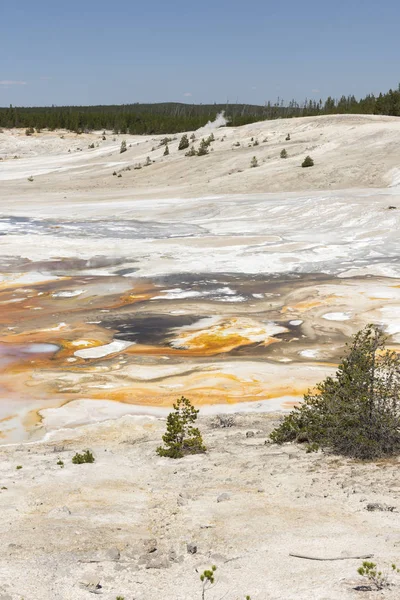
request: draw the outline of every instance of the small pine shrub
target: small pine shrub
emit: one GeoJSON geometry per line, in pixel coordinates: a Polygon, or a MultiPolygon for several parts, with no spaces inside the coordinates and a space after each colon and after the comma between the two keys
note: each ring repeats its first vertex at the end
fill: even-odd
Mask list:
{"type": "Polygon", "coordinates": [[[175,459],[184,457],[185,455],[203,453],[206,451],[201,434],[198,428],[193,427],[198,415],[199,411],[194,408],[189,400],[182,396],[173,406],[173,411],[167,416],[167,431],[162,437],[165,447],[161,446],[157,448],[157,454],[161,456],[175,459]]]}
{"type": "Polygon", "coordinates": [[[19,470],[23,468],[23,466],[21,465],[17,465],[16,468],[16,470],[19,470]]]}
{"type": "Polygon", "coordinates": [[[25,135],[27,136],[31,136],[35,131],[33,127],[30,127],[25,130],[25,135]]]}
{"type": "Polygon", "coordinates": [[[34,180],[33,176],[31,176],[26,179],[30,182],[33,182],[34,180]]]}
{"type": "Polygon", "coordinates": [[[217,569],[217,568],[214,564],[210,569],[206,569],[200,576],[200,580],[202,583],[202,600],[206,599],[205,598],[205,593],[214,585],[215,581],[214,574],[217,569]]]}
{"type": "Polygon", "coordinates": [[[314,162],[312,158],[309,156],[307,156],[304,160],[301,166],[304,168],[310,167],[314,166],[314,162]]]}
{"type": "Polygon", "coordinates": [[[115,170],[113,173],[113,176],[117,176],[117,172],[115,170]]]}
{"type": "Polygon", "coordinates": [[[369,325],[356,334],[334,377],[328,377],[305,395],[303,403],[288,414],[270,436],[271,441],[279,444],[292,441],[307,442],[311,451],[321,448],[326,448],[336,454],[358,459],[371,460],[383,457],[400,455],[400,355],[393,351],[385,349],[385,336],[377,326],[369,325]]]}
{"type": "Polygon", "coordinates": [[[195,133],[192,133],[190,137],[190,140],[195,141],[196,138],[195,133]]]}
{"type": "Polygon", "coordinates": [[[185,156],[195,156],[197,154],[195,149],[193,145],[188,151],[188,152],[185,153],[185,156]]]}
{"type": "Polygon", "coordinates": [[[182,150],[188,148],[189,146],[189,140],[187,135],[185,133],[181,138],[181,139],[179,143],[178,150],[182,150]]]}
{"type": "Polygon", "coordinates": [[[168,143],[165,147],[164,153],[163,154],[164,156],[168,156],[169,154],[169,148],[168,143]]]}
{"type": "Polygon", "coordinates": [[[208,146],[209,144],[203,139],[202,139],[199,146],[197,153],[198,156],[203,156],[208,154],[209,153],[208,146]]]}
{"type": "MultiPolygon", "coordinates": [[[[147,156],[144,164],[145,168],[146,166],[150,166],[152,163],[152,162],[149,156],[147,156]]],[[[168,148],[168,147],[169,146],[165,147],[168,148]]],[[[165,152],[164,153],[165,155],[165,152]]]]}
{"type": "Polygon", "coordinates": [[[64,468],[64,463],[60,458],[57,462],[57,465],[61,467],[62,468],[64,468]]]}
{"type": "Polygon", "coordinates": [[[89,450],[85,450],[82,454],[78,453],[75,454],[72,459],[72,463],[75,464],[94,463],[95,459],[91,451],[89,450]]]}
{"type": "Polygon", "coordinates": [[[258,167],[258,161],[256,157],[254,155],[252,159],[251,158],[250,167],[254,168],[257,167],[258,167]]]}
{"type": "MultiPolygon", "coordinates": [[[[375,590],[381,590],[392,585],[389,581],[389,576],[388,572],[385,573],[381,571],[378,571],[376,563],[371,562],[367,561],[363,561],[362,566],[357,569],[358,574],[365,578],[367,580],[370,587],[372,590],[372,585],[375,590]]],[[[396,565],[397,564],[392,564],[391,567],[392,573],[399,574],[400,570],[396,565]]]]}
{"type": "Polygon", "coordinates": [[[127,151],[127,145],[125,140],[122,140],[120,148],[120,153],[123,153],[127,151]]]}
{"type": "Polygon", "coordinates": [[[286,141],[290,141],[291,139],[291,138],[290,134],[288,134],[285,139],[286,141]]]}
{"type": "Polygon", "coordinates": [[[173,138],[169,137],[164,137],[160,142],[159,146],[166,146],[169,142],[173,141],[173,138]]]}
{"type": "Polygon", "coordinates": [[[280,154],[280,158],[285,159],[288,157],[288,153],[287,153],[286,149],[282,149],[281,153],[280,154]]]}
{"type": "Polygon", "coordinates": [[[88,145],[88,149],[94,149],[95,148],[95,144],[93,143],[88,145]]]}
{"type": "Polygon", "coordinates": [[[259,144],[258,140],[256,140],[258,139],[254,140],[253,145],[254,146],[258,146],[259,144]]]}

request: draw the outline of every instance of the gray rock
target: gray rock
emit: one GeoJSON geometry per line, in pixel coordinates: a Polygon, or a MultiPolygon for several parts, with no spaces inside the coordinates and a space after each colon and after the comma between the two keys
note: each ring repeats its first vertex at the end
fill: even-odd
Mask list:
{"type": "Polygon", "coordinates": [[[150,554],[155,552],[157,549],[157,540],[153,538],[151,539],[144,539],[142,543],[144,551],[150,554]]]}
{"type": "Polygon", "coordinates": [[[91,562],[95,563],[119,561],[120,557],[120,552],[118,548],[113,547],[106,549],[101,549],[97,551],[89,553],[84,554],[81,558],[81,562],[91,562]]]}
{"type": "Polygon", "coordinates": [[[366,510],[371,512],[376,511],[378,511],[397,512],[395,506],[390,506],[385,504],[377,503],[370,503],[366,505],[366,510]]]}
{"type": "Polygon", "coordinates": [[[230,500],[230,495],[227,493],[223,493],[219,495],[217,499],[217,503],[223,502],[229,500],[230,500]]]}
{"type": "Polygon", "coordinates": [[[196,554],[197,552],[197,545],[194,543],[187,543],[187,552],[190,554],[196,554]]]}
{"type": "Polygon", "coordinates": [[[162,555],[157,554],[149,555],[145,556],[146,560],[143,562],[139,559],[139,564],[144,564],[146,569],[161,569],[170,568],[171,564],[168,556],[162,555]]]}
{"type": "Polygon", "coordinates": [[[47,515],[48,517],[53,518],[65,517],[71,515],[71,512],[67,506],[62,506],[64,507],[57,507],[51,510],[47,515]]]}

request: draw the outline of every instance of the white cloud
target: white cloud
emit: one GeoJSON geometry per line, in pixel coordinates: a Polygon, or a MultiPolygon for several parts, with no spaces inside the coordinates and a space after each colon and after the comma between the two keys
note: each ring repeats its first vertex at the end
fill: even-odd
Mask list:
{"type": "Polygon", "coordinates": [[[27,85],[27,83],[26,81],[14,80],[0,80],[0,85],[4,86],[19,85],[27,85]]]}
{"type": "Polygon", "coordinates": [[[316,93],[314,94],[319,93],[320,93],[320,90],[318,89],[312,89],[312,93],[316,93]]]}
{"type": "Polygon", "coordinates": [[[186,97],[191,97],[192,95],[192,93],[190,92],[185,92],[183,95],[186,97]]]}

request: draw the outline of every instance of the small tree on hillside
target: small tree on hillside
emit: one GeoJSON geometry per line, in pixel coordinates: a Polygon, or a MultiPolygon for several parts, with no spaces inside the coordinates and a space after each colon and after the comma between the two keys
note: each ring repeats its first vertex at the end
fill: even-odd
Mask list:
{"type": "Polygon", "coordinates": [[[253,158],[251,160],[250,166],[254,168],[257,167],[258,167],[258,161],[256,157],[254,155],[253,158]]]}
{"type": "Polygon", "coordinates": [[[305,395],[303,404],[287,415],[270,436],[273,442],[280,443],[295,441],[306,441],[310,444],[309,449],[326,448],[338,454],[363,459],[374,459],[380,457],[400,454],[400,357],[395,351],[385,350],[385,336],[377,326],[369,325],[356,334],[334,377],[328,377],[316,386],[316,390],[305,395]]]}
{"type": "Polygon", "coordinates": [[[208,146],[207,142],[203,139],[202,139],[199,146],[197,153],[198,156],[202,156],[208,154],[209,150],[208,151],[208,146]]]}
{"type": "Polygon", "coordinates": [[[282,149],[281,154],[280,152],[280,156],[282,159],[286,159],[288,156],[286,149],[282,149]]]}
{"type": "Polygon", "coordinates": [[[189,146],[189,140],[187,135],[185,133],[181,138],[179,143],[178,150],[182,150],[188,148],[189,146]]]}
{"type": "Polygon", "coordinates": [[[195,146],[191,146],[191,147],[185,154],[185,156],[195,156],[197,153],[194,147],[195,146]]]}
{"type": "Polygon", "coordinates": [[[169,148],[168,143],[165,147],[164,153],[163,154],[164,156],[168,156],[169,154],[169,148]]]}
{"type": "Polygon", "coordinates": [[[304,168],[310,167],[314,166],[314,162],[312,158],[309,156],[307,156],[304,160],[301,166],[304,168]]]}
{"type": "Polygon", "coordinates": [[[127,151],[127,145],[125,140],[122,140],[120,148],[120,153],[123,153],[127,151]]]}
{"type": "Polygon", "coordinates": [[[173,411],[167,416],[167,431],[162,437],[165,447],[161,446],[157,448],[157,455],[173,458],[182,458],[184,455],[202,453],[206,451],[199,429],[192,426],[197,419],[199,411],[194,408],[189,400],[182,396],[173,406],[173,411]]]}

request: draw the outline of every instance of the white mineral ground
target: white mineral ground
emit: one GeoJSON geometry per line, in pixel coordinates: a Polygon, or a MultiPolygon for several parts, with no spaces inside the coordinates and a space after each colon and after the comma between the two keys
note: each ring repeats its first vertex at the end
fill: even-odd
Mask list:
{"type": "MultiPolygon", "coordinates": [[[[380,567],[399,561],[400,535],[396,512],[366,512],[368,501],[400,506],[397,459],[368,466],[319,454],[309,455],[299,448],[263,445],[280,411],[290,409],[308,389],[333,371],[349,337],[366,323],[379,323],[387,333],[389,346],[398,349],[400,337],[400,119],[374,116],[330,116],[257,123],[239,128],[215,129],[211,153],[203,157],[188,157],[177,149],[180,134],[169,144],[170,154],[164,158],[159,136],[118,136],[99,132],[77,135],[60,130],[27,136],[20,130],[0,132],[0,411],[2,441],[0,494],[2,543],[0,599],[78,600],[89,595],[78,582],[99,578],[105,598],[188,600],[199,596],[199,572],[214,563],[218,566],[216,587],[208,593],[210,600],[250,597],[254,600],[347,600],[361,593],[368,599],[382,598],[381,593],[354,591],[360,559],[319,562],[288,557],[290,552],[331,558],[373,553],[380,567]],[[184,393],[201,409],[200,424],[210,452],[177,462],[154,457],[171,403],[184,393]],[[73,453],[90,446],[97,456],[94,465],[71,465],[73,453]],[[232,413],[236,422],[232,429],[212,428],[214,413],[232,413]],[[316,166],[303,170],[300,165],[306,155],[312,155],[316,166]],[[187,542],[197,543],[197,554],[187,554],[187,542]],[[119,154],[121,139],[126,139],[128,151],[119,154]],[[216,502],[225,491],[230,499],[216,502]],[[253,155],[259,167],[249,167],[253,155]],[[289,158],[279,158],[284,147],[289,158]]],[[[385,590],[383,598],[399,598],[399,585],[385,590]]]]}

